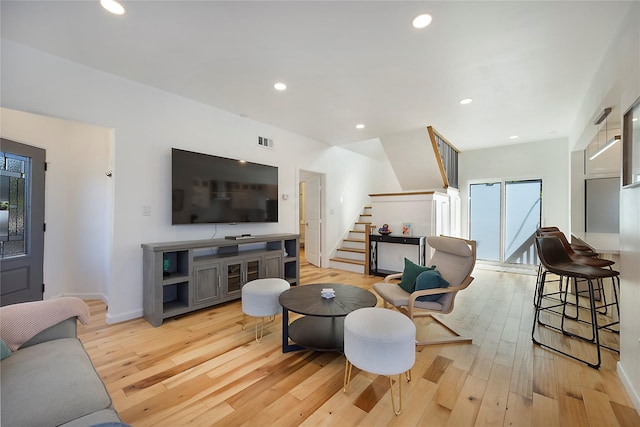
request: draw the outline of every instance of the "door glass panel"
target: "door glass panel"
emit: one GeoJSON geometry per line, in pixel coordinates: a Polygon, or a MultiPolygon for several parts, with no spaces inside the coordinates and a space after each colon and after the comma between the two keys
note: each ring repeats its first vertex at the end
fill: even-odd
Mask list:
{"type": "Polygon", "coordinates": [[[26,254],[27,250],[26,244],[28,196],[28,175],[30,163],[30,158],[7,153],[0,152],[0,258],[14,257],[26,254]]]}
{"type": "Polygon", "coordinates": [[[240,291],[242,282],[241,275],[241,263],[231,264],[227,265],[227,292],[240,291]]]}
{"type": "Polygon", "coordinates": [[[477,259],[492,261],[500,261],[500,219],[501,183],[476,184],[470,185],[470,238],[476,241],[477,259]]]}
{"type": "Polygon", "coordinates": [[[536,265],[538,263],[534,240],[536,230],[540,226],[541,216],[541,180],[533,180],[529,181],[511,181],[505,183],[505,230],[504,263],[536,265]]]}
{"type": "Polygon", "coordinates": [[[247,261],[247,282],[254,280],[259,279],[259,275],[260,263],[258,260],[247,261]]]}

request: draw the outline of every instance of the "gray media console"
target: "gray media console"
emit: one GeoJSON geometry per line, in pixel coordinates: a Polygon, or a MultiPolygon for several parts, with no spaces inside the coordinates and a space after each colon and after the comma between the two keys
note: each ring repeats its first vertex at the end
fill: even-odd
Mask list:
{"type": "Polygon", "coordinates": [[[283,278],[293,286],[299,284],[300,271],[299,252],[299,234],[275,234],[254,236],[236,240],[218,239],[142,244],[143,254],[144,318],[155,327],[160,326],[165,319],[240,298],[242,286],[249,281],[261,278],[283,278]]]}

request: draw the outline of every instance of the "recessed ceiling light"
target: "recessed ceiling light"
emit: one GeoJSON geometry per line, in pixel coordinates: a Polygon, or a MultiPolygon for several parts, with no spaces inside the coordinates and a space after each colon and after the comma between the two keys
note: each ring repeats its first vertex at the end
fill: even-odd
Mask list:
{"type": "Polygon", "coordinates": [[[279,82],[274,84],[274,88],[279,91],[283,91],[287,89],[287,85],[281,82],[279,82]]]}
{"type": "Polygon", "coordinates": [[[518,139],[518,135],[513,135],[508,138],[510,139],[518,139]]]}
{"type": "Polygon", "coordinates": [[[111,13],[118,15],[121,15],[125,13],[125,9],[124,8],[121,4],[114,0],[100,0],[100,3],[102,7],[111,13]]]}
{"type": "Polygon", "coordinates": [[[470,98],[464,98],[459,101],[460,104],[465,105],[470,104],[473,100],[470,98]]]}
{"type": "Polygon", "coordinates": [[[357,124],[355,127],[358,129],[364,129],[365,127],[365,125],[363,124],[357,124]]]}
{"type": "Polygon", "coordinates": [[[412,24],[414,28],[421,29],[426,27],[431,23],[432,19],[431,15],[427,14],[422,14],[420,15],[419,15],[413,19],[412,24]]]}
{"type": "Polygon", "coordinates": [[[632,120],[633,122],[638,121],[638,120],[637,116],[636,118],[633,118],[632,120]]]}

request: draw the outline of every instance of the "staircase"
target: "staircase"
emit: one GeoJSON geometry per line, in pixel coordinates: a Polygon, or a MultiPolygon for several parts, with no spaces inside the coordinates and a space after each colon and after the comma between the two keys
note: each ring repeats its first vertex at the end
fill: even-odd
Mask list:
{"type": "Polygon", "coordinates": [[[358,220],[354,225],[353,229],[349,231],[348,237],[343,239],[342,246],[336,250],[336,256],[330,259],[331,267],[343,270],[364,274],[365,270],[365,231],[366,225],[371,225],[371,206],[364,206],[362,215],[361,213],[358,220]]]}

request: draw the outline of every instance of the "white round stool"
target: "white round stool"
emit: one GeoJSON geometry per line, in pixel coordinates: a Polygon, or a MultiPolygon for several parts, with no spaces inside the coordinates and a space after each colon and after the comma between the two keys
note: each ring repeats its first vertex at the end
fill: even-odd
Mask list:
{"type": "Polygon", "coordinates": [[[344,352],[346,359],[344,385],[344,392],[347,393],[351,375],[351,369],[353,365],[364,371],[380,375],[388,375],[390,383],[392,404],[394,414],[399,415],[402,409],[402,400],[400,375],[405,372],[410,382],[410,371],[415,362],[415,351],[416,329],[415,324],[407,317],[399,312],[388,309],[372,307],[359,309],[348,314],[344,321],[344,352]],[[393,382],[390,375],[398,374],[399,392],[399,408],[396,412],[396,404],[393,395],[393,382]]]}
{"type": "Polygon", "coordinates": [[[255,327],[256,341],[261,342],[263,334],[264,324],[264,318],[268,316],[274,316],[282,312],[282,308],[279,302],[279,295],[290,288],[290,284],[285,280],[277,278],[266,278],[264,279],[257,279],[249,282],[242,286],[241,291],[241,297],[243,316],[243,329],[245,328],[247,315],[256,317],[255,327]],[[258,337],[258,331],[257,316],[262,318],[260,333],[258,337]]]}

